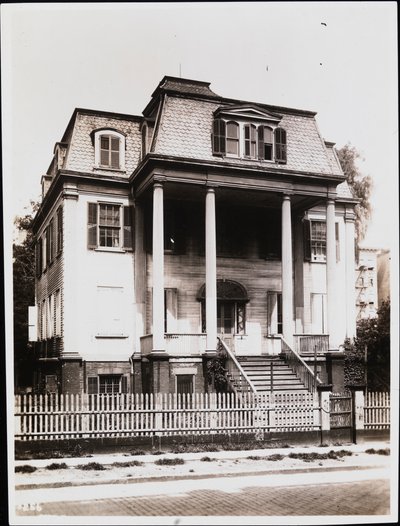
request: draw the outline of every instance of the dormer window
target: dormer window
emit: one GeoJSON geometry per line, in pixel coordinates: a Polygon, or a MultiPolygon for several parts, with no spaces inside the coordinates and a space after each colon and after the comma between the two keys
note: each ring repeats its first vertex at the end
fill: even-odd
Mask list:
{"type": "Polygon", "coordinates": [[[256,138],[256,126],[252,124],[244,124],[244,153],[246,157],[256,158],[256,145],[257,147],[256,138]]]}
{"type": "Polygon", "coordinates": [[[286,163],[287,159],[286,131],[282,128],[276,128],[275,131],[276,159],[279,162],[286,163]]]}
{"type": "Polygon", "coordinates": [[[287,162],[286,135],[286,131],[282,128],[277,126],[282,117],[258,112],[259,113],[244,112],[240,113],[232,111],[224,111],[215,118],[213,122],[212,145],[214,155],[233,157],[283,163],[287,162]],[[231,115],[237,117],[237,121],[229,118],[231,115]],[[255,122],[248,122],[252,120],[253,118],[255,122]]]}
{"type": "Polygon", "coordinates": [[[99,168],[115,170],[125,170],[125,136],[115,130],[101,129],[103,130],[97,130],[94,134],[95,158],[95,164],[96,168],[99,168]]]}
{"type": "Polygon", "coordinates": [[[226,153],[235,156],[239,156],[239,126],[237,122],[229,121],[226,126],[226,153]]]}

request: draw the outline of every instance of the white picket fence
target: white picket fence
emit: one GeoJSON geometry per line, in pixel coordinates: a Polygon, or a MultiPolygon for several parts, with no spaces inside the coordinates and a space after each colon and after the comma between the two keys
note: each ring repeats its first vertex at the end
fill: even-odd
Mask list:
{"type": "Polygon", "coordinates": [[[367,392],[364,401],[364,429],[390,429],[390,393],[386,392],[367,392]]]}
{"type": "Polygon", "coordinates": [[[130,395],[126,394],[110,395],[15,395],[15,439],[20,440],[47,440],[77,438],[155,436],[199,434],[304,431],[320,430],[321,426],[320,408],[317,394],[303,393],[272,393],[237,395],[235,393],[182,395],[170,394],[130,395]]]}

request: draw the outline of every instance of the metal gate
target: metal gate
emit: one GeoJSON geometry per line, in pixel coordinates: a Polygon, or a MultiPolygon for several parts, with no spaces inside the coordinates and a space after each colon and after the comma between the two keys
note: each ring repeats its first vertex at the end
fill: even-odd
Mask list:
{"type": "Polygon", "coordinates": [[[330,429],[353,429],[353,400],[352,393],[348,392],[343,393],[332,393],[330,396],[330,429]]]}

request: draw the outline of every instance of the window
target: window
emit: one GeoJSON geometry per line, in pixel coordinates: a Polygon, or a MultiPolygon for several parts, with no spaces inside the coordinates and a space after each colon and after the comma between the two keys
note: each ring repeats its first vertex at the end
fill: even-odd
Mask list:
{"type": "Polygon", "coordinates": [[[165,307],[164,312],[164,329],[165,333],[173,333],[177,332],[178,304],[178,293],[177,289],[173,288],[164,288],[164,303],[165,307]]]}
{"type": "Polygon", "coordinates": [[[52,394],[57,393],[57,376],[55,375],[45,375],[45,389],[46,393],[52,394]]]}
{"type": "Polygon", "coordinates": [[[55,336],[61,336],[61,294],[59,289],[58,289],[55,294],[55,336]]]}
{"type": "Polygon", "coordinates": [[[41,339],[44,340],[46,339],[47,335],[47,329],[46,322],[47,318],[46,313],[46,300],[43,300],[42,302],[41,315],[41,339]]]}
{"type": "Polygon", "coordinates": [[[100,168],[104,168],[114,170],[125,170],[125,135],[115,130],[102,129],[94,132],[95,160],[95,167],[100,168]]]}
{"type": "Polygon", "coordinates": [[[286,131],[282,128],[275,128],[275,150],[276,148],[275,157],[277,162],[286,163],[287,159],[286,131]]]}
{"type": "Polygon", "coordinates": [[[244,127],[244,153],[246,157],[256,158],[256,126],[251,124],[246,124],[244,127]]]}
{"type": "Polygon", "coordinates": [[[268,331],[268,335],[274,335],[283,333],[282,320],[282,295],[280,292],[268,291],[267,294],[267,301],[268,331]]]}
{"type": "Polygon", "coordinates": [[[187,374],[180,374],[176,375],[176,390],[177,394],[193,394],[194,389],[194,385],[193,376],[195,375],[187,374]]]}
{"type": "Polygon", "coordinates": [[[232,155],[239,156],[239,125],[235,122],[231,121],[226,124],[226,153],[232,155]]]}
{"type": "Polygon", "coordinates": [[[47,302],[46,321],[46,337],[49,339],[53,337],[54,335],[54,310],[53,295],[50,295],[47,302]]]}
{"type": "Polygon", "coordinates": [[[116,374],[118,375],[103,375],[88,377],[87,382],[88,382],[87,389],[88,394],[119,394],[128,392],[128,385],[126,376],[116,374]]]}
{"type": "MultiPolygon", "coordinates": [[[[304,257],[306,261],[319,262],[326,262],[326,224],[325,220],[304,220],[304,257]]],[[[335,223],[336,262],[338,262],[340,258],[339,227],[338,223],[335,223]]]]}
{"type": "Polygon", "coordinates": [[[37,240],[36,247],[36,259],[35,263],[36,267],[36,277],[38,278],[41,276],[43,263],[42,261],[43,249],[42,243],[42,239],[41,237],[37,240]]]}
{"type": "Polygon", "coordinates": [[[61,206],[57,209],[56,215],[57,225],[57,229],[56,246],[57,254],[61,253],[63,245],[63,210],[61,206]]]}
{"type": "Polygon", "coordinates": [[[271,128],[264,126],[260,126],[258,129],[258,138],[259,146],[258,151],[259,155],[259,159],[269,160],[269,161],[273,160],[273,133],[271,128]]]}
{"type": "Polygon", "coordinates": [[[311,221],[311,255],[312,261],[326,261],[326,223],[322,221],[311,221]]]}
{"type": "Polygon", "coordinates": [[[47,266],[51,264],[53,260],[54,248],[53,242],[54,240],[53,236],[54,230],[54,221],[52,218],[46,230],[46,264],[47,266]]]}
{"type": "Polygon", "coordinates": [[[326,294],[312,293],[311,296],[311,317],[313,334],[326,334],[327,326],[327,315],[326,298],[326,294]]]}
{"type": "Polygon", "coordinates": [[[128,206],[122,206],[119,204],[97,203],[88,203],[88,249],[105,248],[111,249],[122,248],[126,250],[132,250],[133,246],[132,235],[132,215],[133,217],[132,207],[128,206]]]}
{"type": "Polygon", "coordinates": [[[126,332],[125,321],[125,315],[126,311],[125,306],[125,297],[123,287],[118,287],[98,286],[97,291],[96,308],[97,327],[96,337],[124,337],[126,332]]]}

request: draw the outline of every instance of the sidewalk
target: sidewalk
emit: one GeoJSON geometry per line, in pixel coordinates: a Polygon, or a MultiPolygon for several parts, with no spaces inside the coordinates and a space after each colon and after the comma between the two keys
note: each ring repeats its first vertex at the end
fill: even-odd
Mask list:
{"type": "Polygon", "coordinates": [[[321,447],[316,446],[273,449],[264,449],[191,453],[171,453],[136,455],[119,453],[70,458],[20,460],[15,462],[15,466],[32,466],[38,469],[31,473],[15,473],[15,490],[24,490],[83,486],[107,484],[120,484],[172,480],[213,478],[223,476],[230,477],[273,474],[293,474],[315,472],[353,471],[371,469],[385,469],[390,474],[390,455],[368,454],[366,450],[386,450],[390,448],[389,442],[369,442],[364,444],[321,447]],[[94,463],[100,469],[86,470],[78,467],[94,463]],[[336,458],[317,458],[321,455],[326,456],[330,451],[337,452],[336,458]],[[171,458],[171,465],[158,465],[158,461],[171,458]],[[60,468],[64,464],[63,469],[46,469],[52,464],[56,464],[55,468],[60,468]],[[296,458],[297,455],[305,455],[304,458],[296,458]]]}

